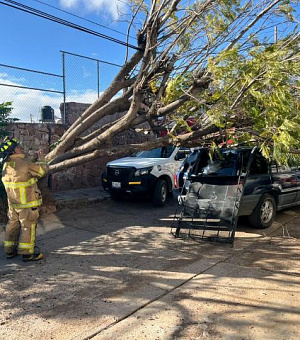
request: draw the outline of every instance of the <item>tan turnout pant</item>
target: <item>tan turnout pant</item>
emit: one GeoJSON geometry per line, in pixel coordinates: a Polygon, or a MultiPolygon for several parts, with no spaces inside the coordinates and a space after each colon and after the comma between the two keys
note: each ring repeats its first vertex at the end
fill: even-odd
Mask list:
{"type": "Polygon", "coordinates": [[[4,245],[6,253],[12,253],[16,251],[19,254],[25,255],[34,253],[35,242],[36,236],[36,230],[37,222],[39,215],[38,208],[34,208],[14,209],[13,207],[9,207],[8,216],[9,220],[7,224],[6,229],[4,245]]]}

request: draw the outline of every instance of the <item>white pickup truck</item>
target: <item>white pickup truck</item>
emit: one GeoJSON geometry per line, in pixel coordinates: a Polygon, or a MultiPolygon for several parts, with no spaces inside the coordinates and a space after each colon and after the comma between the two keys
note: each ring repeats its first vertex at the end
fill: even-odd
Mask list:
{"type": "Polygon", "coordinates": [[[113,199],[117,199],[124,194],[143,195],[147,194],[151,195],[154,205],[159,206],[163,206],[166,201],[168,193],[171,193],[174,187],[174,176],[182,162],[191,151],[189,148],[169,146],[166,146],[150,150],[138,152],[130,157],[121,158],[107,163],[106,170],[102,175],[102,184],[104,189],[110,193],[113,199]]]}

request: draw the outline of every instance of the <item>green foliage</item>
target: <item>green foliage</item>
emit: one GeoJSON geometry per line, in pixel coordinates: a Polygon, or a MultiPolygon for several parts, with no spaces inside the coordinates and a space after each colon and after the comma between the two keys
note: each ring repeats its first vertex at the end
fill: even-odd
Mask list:
{"type": "Polygon", "coordinates": [[[50,145],[50,150],[56,149],[54,148],[59,145],[61,143],[61,139],[58,139],[58,140],[50,145]]]}
{"type": "MultiPolygon", "coordinates": [[[[163,104],[166,105],[174,101],[187,93],[188,89],[190,85],[193,80],[193,76],[191,72],[187,72],[186,74],[182,74],[178,76],[171,79],[168,84],[163,100],[163,104]]],[[[186,118],[193,116],[192,112],[196,109],[201,110],[202,105],[199,101],[196,95],[195,98],[190,100],[186,102],[181,106],[179,110],[175,111],[170,117],[170,121],[175,121],[177,125],[177,128],[183,128],[184,131],[190,132],[191,130],[190,126],[187,123],[186,118]]]]}
{"type": "Polygon", "coordinates": [[[218,57],[209,61],[208,69],[213,75],[214,80],[210,90],[206,92],[207,100],[210,99],[213,104],[207,112],[216,125],[226,128],[232,126],[236,127],[235,139],[242,141],[246,139],[254,138],[260,143],[263,154],[268,158],[272,156],[280,163],[288,163],[290,158],[294,159],[298,157],[289,153],[290,149],[299,149],[300,131],[299,90],[299,76],[300,68],[297,45],[286,44],[286,40],[270,46],[262,47],[253,46],[247,55],[236,49],[220,53],[218,57]],[[244,133],[245,127],[254,131],[254,135],[244,133]]]}
{"type": "MultiPolygon", "coordinates": [[[[178,130],[171,133],[175,135],[191,130],[186,121],[187,117],[194,116],[200,128],[205,127],[208,120],[218,127],[224,141],[230,138],[242,143],[253,141],[259,144],[262,152],[268,158],[274,157],[280,164],[297,160],[298,155],[291,155],[290,150],[299,148],[300,133],[299,90],[300,59],[299,40],[297,35],[298,25],[290,25],[281,35],[287,35],[276,43],[271,43],[269,39],[274,33],[270,33],[272,25],[295,22],[294,16],[299,0],[282,0],[264,17],[260,19],[260,3],[264,3],[262,9],[267,7],[268,2],[231,0],[216,0],[208,7],[204,1],[190,2],[187,8],[179,8],[168,21],[165,29],[160,33],[165,37],[164,44],[172,40],[172,35],[167,34],[174,30],[178,36],[173,40],[175,46],[172,51],[180,56],[177,72],[168,83],[162,105],[167,105],[188,94],[190,88],[194,81],[193,69],[208,75],[212,80],[208,88],[202,87],[198,94],[194,91],[183,105],[168,118],[177,123],[178,130]],[[182,26],[181,21],[187,22],[189,26],[182,35],[182,26]]],[[[160,79],[152,79],[149,85],[154,96],[160,87],[160,79]]],[[[212,146],[214,137],[208,136],[208,143],[212,146]]],[[[163,2],[157,1],[156,8],[163,2]]]]}
{"type": "MultiPolygon", "coordinates": [[[[287,45],[287,39],[274,44],[265,46],[253,44],[247,54],[238,47],[222,52],[214,58],[209,59],[206,71],[211,74],[213,80],[208,89],[198,97],[186,102],[172,118],[176,120],[179,126],[184,126],[186,117],[190,114],[192,108],[197,107],[199,118],[203,113],[203,107],[213,123],[223,131],[224,136],[232,138],[239,143],[254,140],[259,144],[262,152],[267,158],[274,158],[281,164],[300,162],[300,157],[296,154],[291,154],[291,150],[299,150],[300,132],[300,106],[299,97],[300,81],[299,77],[300,71],[300,58],[297,43],[287,45]],[[229,135],[228,130],[234,128],[233,133],[229,135]]],[[[166,91],[165,102],[171,102],[185,93],[192,81],[192,73],[175,77],[171,80],[166,91]]]]}
{"type": "Polygon", "coordinates": [[[8,124],[11,120],[10,121],[9,116],[12,110],[11,104],[13,103],[9,102],[6,102],[1,104],[0,105],[0,139],[8,135],[6,128],[8,124]]]}

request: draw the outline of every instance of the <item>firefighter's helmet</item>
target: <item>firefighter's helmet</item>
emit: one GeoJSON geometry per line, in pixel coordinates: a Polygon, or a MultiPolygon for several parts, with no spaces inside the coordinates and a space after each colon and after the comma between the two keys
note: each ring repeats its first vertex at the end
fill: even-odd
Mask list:
{"type": "Polygon", "coordinates": [[[14,138],[10,138],[6,140],[0,145],[0,162],[4,162],[7,158],[8,157],[12,154],[15,149],[19,144],[19,142],[14,138]]]}

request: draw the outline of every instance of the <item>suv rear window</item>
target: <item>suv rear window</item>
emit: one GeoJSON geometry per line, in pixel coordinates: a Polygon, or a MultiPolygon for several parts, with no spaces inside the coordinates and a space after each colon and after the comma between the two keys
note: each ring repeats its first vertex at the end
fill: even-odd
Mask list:
{"type": "Polygon", "coordinates": [[[261,154],[257,154],[255,155],[250,167],[250,171],[249,174],[256,175],[264,174],[268,174],[269,172],[269,166],[267,161],[261,154]]]}
{"type": "Polygon", "coordinates": [[[210,158],[208,152],[203,153],[198,165],[198,169],[197,174],[212,176],[237,176],[238,166],[238,153],[234,150],[220,150],[213,154],[212,158],[210,158]]]}

